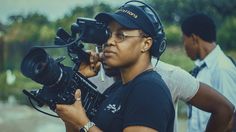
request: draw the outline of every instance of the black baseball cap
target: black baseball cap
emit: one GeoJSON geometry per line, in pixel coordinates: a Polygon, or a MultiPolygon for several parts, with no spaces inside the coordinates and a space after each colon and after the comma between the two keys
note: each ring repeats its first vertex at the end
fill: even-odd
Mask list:
{"type": "Polygon", "coordinates": [[[95,16],[95,19],[98,21],[103,22],[108,24],[109,22],[113,20],[120,24],[121,25],[129,29],[139,29],[143,31],[143,32],[151,37],[153,37],[156,35],[154,27],[151,21],[145,13],[145,12],[141,7],[129,4],[126,4],[118,9],[116,12],[112,13],[100,13],[95,16]]]}

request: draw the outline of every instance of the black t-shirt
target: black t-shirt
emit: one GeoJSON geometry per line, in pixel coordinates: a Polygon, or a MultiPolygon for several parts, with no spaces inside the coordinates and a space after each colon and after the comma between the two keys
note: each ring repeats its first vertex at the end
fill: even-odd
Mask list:
{"type": "Polygon", "coordinates": [[[166,85],[157,72],[153,71],[147,71],[142,73],[126,84],[123,85],[121,82],[117,82],[112,86],[104,92],[108,96],[106,100],[104,100],[95,116],[92,120],[95,122],[96,126],[106,132],[118,132],[123,131],[123,129],[129,126],[143,126],[152,128],[157,130],[160,132],[172,132],[173,130],[174,120],[175,114],[172,102],[170,93],[166,85]]]}

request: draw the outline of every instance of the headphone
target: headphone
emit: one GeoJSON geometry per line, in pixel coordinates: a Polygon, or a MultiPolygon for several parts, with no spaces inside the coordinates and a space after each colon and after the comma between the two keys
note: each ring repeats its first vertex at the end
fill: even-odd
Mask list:
{"type": "Polygon", "coordinates": [[[155,31],[155,36],[152,36],[153,40],[153,42],[152,46],[150,50],[151,55],[152,55],[158,59],[160,58],[161,54],[165,51],[166,47],[166,41],[164,29],[161,21],[158,15],[154,9],[152,7],[145,3],[141,1],[136,0],[132,0],[127,2],[119,8],[119,9],[123,8],[128,5],[132,5],[132,4],[129,3],[138,3],[142,5],[134,5],[132,6],[136,6],[140,8],[141,8],[142,12],[145,14],[148,19],[152,24],[153,27],[155,31]]]}

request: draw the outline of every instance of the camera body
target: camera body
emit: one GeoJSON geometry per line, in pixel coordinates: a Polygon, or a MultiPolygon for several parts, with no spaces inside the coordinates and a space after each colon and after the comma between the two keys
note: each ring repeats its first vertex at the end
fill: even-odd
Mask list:
{"type": "Polygon", "coordinates": [[[50,109],[54,111],[56,107],[56,104],[72,104],[76,101],[74,96],[75,92],[78,88],[81,90],[81,95],[82,103],[89,117],[94,116],[100,104],[105,98],[102,94],[98,91],[96,86],[81,74],[79,72],[75,71],[70,67],[65,66],[60,63],[49,56],[43,49],[39,48],[32,48],[25,57],[22,62],[21,66],[21,70],[24,75],[39,83],[44,85],[42,89],[37,90],[28,92],[29,91],[24,90],[23,93],[38,103],[38,106],[43,107],[41,106],[46,105],[50,107],[50,109]]]}
{"type": "Polygon", "coordinates": [[[71,27],[72,35],[73,37],[75,33],[79,33],[81,37],[81,41],[85,42],[86,43],[92,43],[100,45],[106,43],[110,35],[110,31],[108,29],[106,24],[99,22],[94,19],[79,17],[77,18],[77,22],[72,24],[71,27]]]}
{"type": "Polygon", "coordinates": [[[97,89],[97,87],[85,77],[77,71],[81,62],[89,63],[89,55],[83,50],[83,46],[81,42],[98,44],[102,44],[106,42],[109,37],[109,31],[106,25],[97,21],[93,19],[82,18],[78,18],[77,23],[71,24],[71,35],[66,32],[61,27],[57,32],[55,44],[58,45],[66,45],[69,56],[75,64],[74,68],[62,65],[60,59],[55,60],[47,54],[45,50],[41,47],[35,47],[31,48],[24,58],[21,64],[21,72],[27,77],[38,83],[42,84],[43,86],[41,89],[30,91],[23,90],[23,92],[30,100],[32,99],[37,103],[39,107],[46,105],[50,107],[50,109],[54,111],[56,107],[56,104],[72,104],[76,101],[74,96],[75,92],[78,88],[81,90],[81,98],[83,106],[84,107],[89,118],[94,116],[98,108],[101,103],[105,98],[97,89]]]}

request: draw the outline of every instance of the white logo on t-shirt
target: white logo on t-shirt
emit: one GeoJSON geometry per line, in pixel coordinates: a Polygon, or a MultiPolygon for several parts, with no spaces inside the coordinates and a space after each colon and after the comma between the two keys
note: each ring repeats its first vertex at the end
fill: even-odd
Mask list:
{"type": "Polygon", "coordinates": [[[111,111],[112,113],[116,113],[117,112],[121,109],[121,105],[117,106],[115,105],[117,104],[111,104],[107,105],[107,107],[103,110],[107,111],[111,111]]]}

